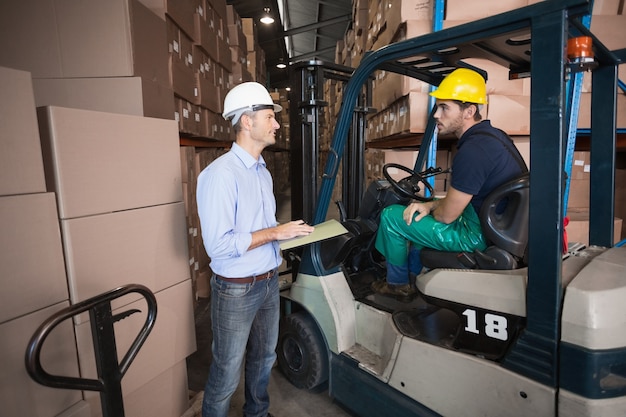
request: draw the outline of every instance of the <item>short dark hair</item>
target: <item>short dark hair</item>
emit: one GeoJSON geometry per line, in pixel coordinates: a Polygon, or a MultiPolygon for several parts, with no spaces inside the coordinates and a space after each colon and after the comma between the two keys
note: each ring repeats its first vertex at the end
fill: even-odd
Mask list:
{"type": "Polygon", "coordinates": [[[472,105],[476,107],[476,111],[474,115],[474,121],[478,121],[482,120],[482,116],[480,113],[480,105],[476,103],[472,103],[455,100],[459,105],[462,111],[468,108],[472,105]]]}

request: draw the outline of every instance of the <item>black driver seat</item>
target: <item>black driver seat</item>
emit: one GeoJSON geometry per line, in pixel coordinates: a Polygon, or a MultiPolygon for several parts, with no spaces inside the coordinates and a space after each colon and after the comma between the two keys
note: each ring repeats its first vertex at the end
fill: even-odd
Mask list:
{"type": "Polygon", "coordinates": [[[421,250],[421,259],[423,266],[430,269],[439,268],[470,269],[509,270],[525,266],[527,253],[529,213],[529,174],[525,173],[521,176],[503,184],[492,191],[484,201],[479,216],[483,232],[488,244],[486,251],[462,252],[448,252],[425,248],[421,250]]]}

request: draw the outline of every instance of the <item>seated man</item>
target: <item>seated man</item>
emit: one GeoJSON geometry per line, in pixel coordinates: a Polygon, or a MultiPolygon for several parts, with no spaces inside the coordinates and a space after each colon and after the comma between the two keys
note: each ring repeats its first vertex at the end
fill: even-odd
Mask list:
{"type": "MultiPolygon", "coordinates": [[[[462,67],[449,74],[431,94],[437,99],[435,117],[439,134],[453,134],[458,138],[457,151],[452,163],[450,186],[445,197],[428,202],[412,202],[407,206],[393,205],[383,209],[374,247],[386,258],[387,278],[372,283],[372,288],[376,293],[398,297],[409,301],[417,291],[409,282],[409,247],[419,250],[424,247],[445,251],[464,251],[485,250],[486,244],[478,216],[483,200],[495,188],[527,171],[526,166],[516,147],[506,133],[492,126],[488,120],[481,121],[480,109],[487,101],[485,80],[479,73],[462,67]]],[[[411,272],[418,273],[422,266],[412,262],[411,272]]],[[[411,260],[420,259],[412,254],[411,260]]]]}

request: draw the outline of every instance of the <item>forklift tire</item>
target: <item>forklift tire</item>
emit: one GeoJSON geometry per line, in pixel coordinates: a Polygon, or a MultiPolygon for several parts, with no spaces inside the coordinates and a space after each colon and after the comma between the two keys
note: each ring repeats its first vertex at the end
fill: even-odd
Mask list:
{"type": "Polygon", "coordinates": [[[312,389],[327,381],[329,373],[329,366],[328,353],[325,342],[314,319],[307,313],[303,311],[287,316],[281,326],[277,350],[278,363],[281,370],[291,384],[298,388],[305,389],[312,389]]]}

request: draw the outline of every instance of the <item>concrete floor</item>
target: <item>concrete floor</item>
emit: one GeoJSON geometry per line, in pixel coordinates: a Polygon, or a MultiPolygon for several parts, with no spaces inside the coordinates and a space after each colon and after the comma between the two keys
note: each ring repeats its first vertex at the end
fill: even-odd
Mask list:
{"type": "MultiPolygon", "coordinates": [[[[275,366],[270,379],[269,390],[271,406],[270,411],[274,417],[285,417],[289,416],[306,417],[348,417],[353,416],[332,400],[328,394],[326,387],[312,391],[298,389],[290,384],[279,369],[275,366]]],[[[187,359],[188,377],[188,386],[192,399],[192,406],[183,417],[201,417],[202,392],[208,375],[208,371],[211,360],[211,346],[212,336],[210,320],[210,299],[200,299],[195,312],[195,319],[197,343],[197,351],[187,359]]],[[[288,192],[277,196],[277,219],[281,224],[290,220],[290,196],[288,192]]],[[[241,417],[244,400],[243,383],[241,383],[231,400],[229,417],[241,417]]]]}

